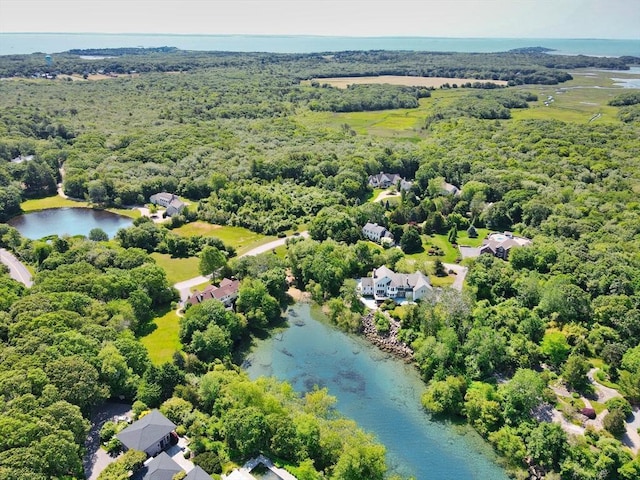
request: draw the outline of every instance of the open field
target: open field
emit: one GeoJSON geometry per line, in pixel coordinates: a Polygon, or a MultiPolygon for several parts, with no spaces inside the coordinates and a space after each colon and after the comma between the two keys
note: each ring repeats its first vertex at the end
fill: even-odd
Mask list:
{"type": "Polygon", "coordinates": [[[181,349],[181,345],[179,341],[179,318],[173,309],[155,318],[152,322],[152,326],[155,325],[155,329],[148,334],[140,339],[141,343],[145,346],[153,363],[157,365],[167,362],[171,362],[174,352],[181,349]]]}
{"type": "Polygon", "coordinates": [[[194,236],[198,235],[205,236],[210,236],[218,238],[225,243],[234,247],[239,255],[256,247],[274,240],[276,237],[262,235],[241,227],[215,225],[200,221],[197,221],[186,224],[179,228],[173,230],[173,232],[183,236],[194,236]]]}
{"type": "Polygon", "coordinates": [[[57,195],[54,196],[27,200],[21,203],[21,209],[25,212],[30,212],[48,209],[69,207],[84,208],[88,208],[89,204],[86,202],[76,201],[64,198],[57,195]]]}
{"type": "Polygon", "coordinates": [[[199,260],[197,257],[181,258],[173,258],[168,254],[152,253],[151,256],[156,262],[161,267],[165,270],[169,283],[174,284],[200,275],[199,268],[199,260]]]}
{"type": "Polygon", "coordinates": [[[341,88],[346,88],[350,85],[357,84],[387,84],[405,86],[427,87],[438,88],[446,84],[455,85],[460,85],[468,82],[472,84],[476,82],[489,82],[501,85],[507,85],[507,81],[493,80],[464,79],[447,77],[429,77],[407,76],[384,75],[380,76],[348,77],[317,78],[305,83],[316,82],[323,84],[328,84],[334,87],[341,88]]]}
{"type": "MultiPolygon", "coordinates": [[[[530,109],[511,109],[513,120],[541,119],[581,123],[598,122],[619,123],[617,116],[618,108],[607,105],[610,100],[626,90],[615,85],[613,78],[639,78],[631,73],[602,71],[593,69],[583,69],[570,72],[575,79],[559,85],[527,85],[508,88],[531,92],[538,95],[539,101],[530,103],[530,109]],[[548,100],[549,96],[553,97],[553,101],[547,107],[544,102],[548,100]]],[[[415,142],[429,133],[422,130],[426,117],[433,112],[434,106],[445,108],[464,96],[476,94],[482,90],[457,88],[433,90],[431,98],[419,99],[419,108],[361,112],[338,113],[330,112],[303,112],[296,117],[301,123],[311,125],[324,125],[331,128],[338,128],[347,123],[357,134],[401,138],[415,142]]],[[[383,77],[358,77],[341,80],[353,81],[365,78],[385,78],[383,77]]],[[[325,83],[330,79],[320,79],[325,83]]],[[[420,77],[406,77],[411,79],[420,77]]]]}

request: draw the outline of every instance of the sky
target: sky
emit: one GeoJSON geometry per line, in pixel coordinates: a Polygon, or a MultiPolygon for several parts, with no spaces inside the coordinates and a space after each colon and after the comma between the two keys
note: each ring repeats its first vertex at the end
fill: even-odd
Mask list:
{"type": "Polygon", "coordinates": [[[0,32],[149,33],[180,34],[256,34],[281,35],[372,36],[477,37],[532,38],[605,38],[640,39],[640,0],[134,0],[0,0],[0,32]]]}

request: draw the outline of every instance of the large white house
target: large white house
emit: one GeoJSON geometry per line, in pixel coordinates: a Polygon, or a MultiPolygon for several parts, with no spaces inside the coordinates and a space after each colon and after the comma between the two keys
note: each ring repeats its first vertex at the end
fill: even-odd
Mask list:
{"type": "Polygon", "coordinates": [[[385,227],[381,226],[376,223],[366,223],[362,230],[363,236],[368,239],[375,242],[382,243],[388,242],[389,243],[394,243],[394,236],[385,227]]]}
{"type": "Polygon", "coordinates": [[[412,182],[406,180],[399,175],[394,173],[393,174],[389,173],[380,172],[380,174],[370,175],[368,179],[369,185],[375,188],[388,188],[392,186],[397,186],[399,183],[400,190],[409,190],[413,186],[412,182]]]}
{"type": "Polygon", "coordinates": [[[419,271],[412,274],[395,273],[386,266],[382,266],[376,270],[374,268],[372,277],[363,277],[359,285],[360,293],[364,296],[373,296],[375,300],[381,300],[400,298],[416,301],[422,298],[433,290],[428,277],[419,271]]]}

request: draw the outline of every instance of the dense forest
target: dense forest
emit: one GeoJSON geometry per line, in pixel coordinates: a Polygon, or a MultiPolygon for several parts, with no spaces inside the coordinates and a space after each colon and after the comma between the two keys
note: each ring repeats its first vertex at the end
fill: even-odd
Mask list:
{"type": "MultiPolygon", "coordinates": [[[[142,218],[111,240],[76,238],[24,239],[15,229],[0,223],[0,246],[13,251],[35,271],[35,285],[28,290],[0,271],[0,477],[21,479],[82,478],[82,450],[91,408],[112,397],[133,401],[136,414],[157,406],[191,438],[195,462],[214,475],[262,450],[287,465],[299,479],[384,478],[384,448],[335,412],[330,392],[316,389],[300,395],[275,380],[249,381],[238,366],[251,339],[281,325],[281,313],[287,304],[287,269],[341,329],[359,332],[364,310],[355,293],[355,279],[381,265],[410,273],[418,267],[442,275],[443,250],[471,240],[480,232],[509,230],[533,240],[532,246],[512,249],[508,262],[488,255],[462,261],[469,269],[463,292],[445,288],[438,297],[409,306],[385,305],[383,310],[400,322],[398,335],[413,351],[415,364],[425,382],[424,408],[431,414],[462,417],[491,443],[515,477],[632,480],[640,475],[639,458],[622,444],[626,419],[640,400],[640,119],[637,93],[611,94],[602,104],[606,117],[537,118],[533,113],[551,111],[545,85],[572,81],[566,70],[586,67],[627,69],[633,58],[564,57],[539,53],[441,54],[418,52],[346,52],[311,55],[246,54],[182,52],[167,48],[154,51],[89,51],[112,58],[88,60],[73,52],[53,56],[56,79],[28,78],[45,72],[42,55],[0,57],[0,76],[25,76],[0,82],[0,222],[19,213],[24,199],[53,196],[60,181],[66,194],[99,208],[146,204],[150,195],[164,190],[182,195],[192,204],[163,227],[142,218]],[[154,252],[182,258],[221,252],[225,273],[242,280],[236,312],[212,300],[187,309],[178,329],[182,348],[169,363],[153,364],[140,340],[155,315],[174,307],[177,298],[164,270],[149,255],[154,252]],[[277,236],[305,229],[312,238],[290,241],[285,259],[275,255],[235,258],[235,247],[208,236],[183,237],[174,229],[197,220],[277,236]],[[479,89],[463,85],[432,89],[391,85],[362,85],[340,89],[323,84],[321,78],[381,74],[507,80],[509,88],[479,89]],[[568,435],[557,422],[540,422],[542,410],[553,407],[574,423],[593,387],[588,374],[622,394],[606,403],[590,402],[598,411],[608,410],[601,428],[587,427],[583,435],[568,435]],[[413,181],[411,188],[378,203],[367,178],[384,170],[413,181]],[[381,248],[362,239],[361,228],[370,221],[389,228],[402,248],[381,248]],[[370,128],[366,122],[389,109],[416,123],[370,128]],[[100,71],[122,76],[92,82],[81,77],[100,71]],[[457,195],[444,188],[447,183],[460,188],[457,195]]],[[[118,449],[111,441],[117,425],[103,431],[107,447],[118,449]]],[[[387,316],[376,317],[381,334],[389,330],[387,316]]],[[[121,478],[116,467],[103,478],[121,478]]]]}

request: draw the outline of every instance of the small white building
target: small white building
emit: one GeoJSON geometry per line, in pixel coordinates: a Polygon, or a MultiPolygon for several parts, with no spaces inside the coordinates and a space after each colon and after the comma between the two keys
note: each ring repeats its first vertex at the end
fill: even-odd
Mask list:
{"type": "Polygon", "coordinates": [[[419,271],[412,274],[397,273],[385,266],[381,266],[379,269],[374,269],[371,277],[362,277],[359,288],[362,296],[373,296],[375,300],[382,301],[388,299],[402,298],[415,301],[422,298],[433,290],[428,277],[419,271]]]}
{"type": "Polygon", "coordinates": [[[176,195],[165,192],[161,192],[150,196],[150,202],[153,204],[162,206],[166,208],[166,216],[173,216],[181,213],[185,207],[185,203],[180,200],[176,195]]]}

